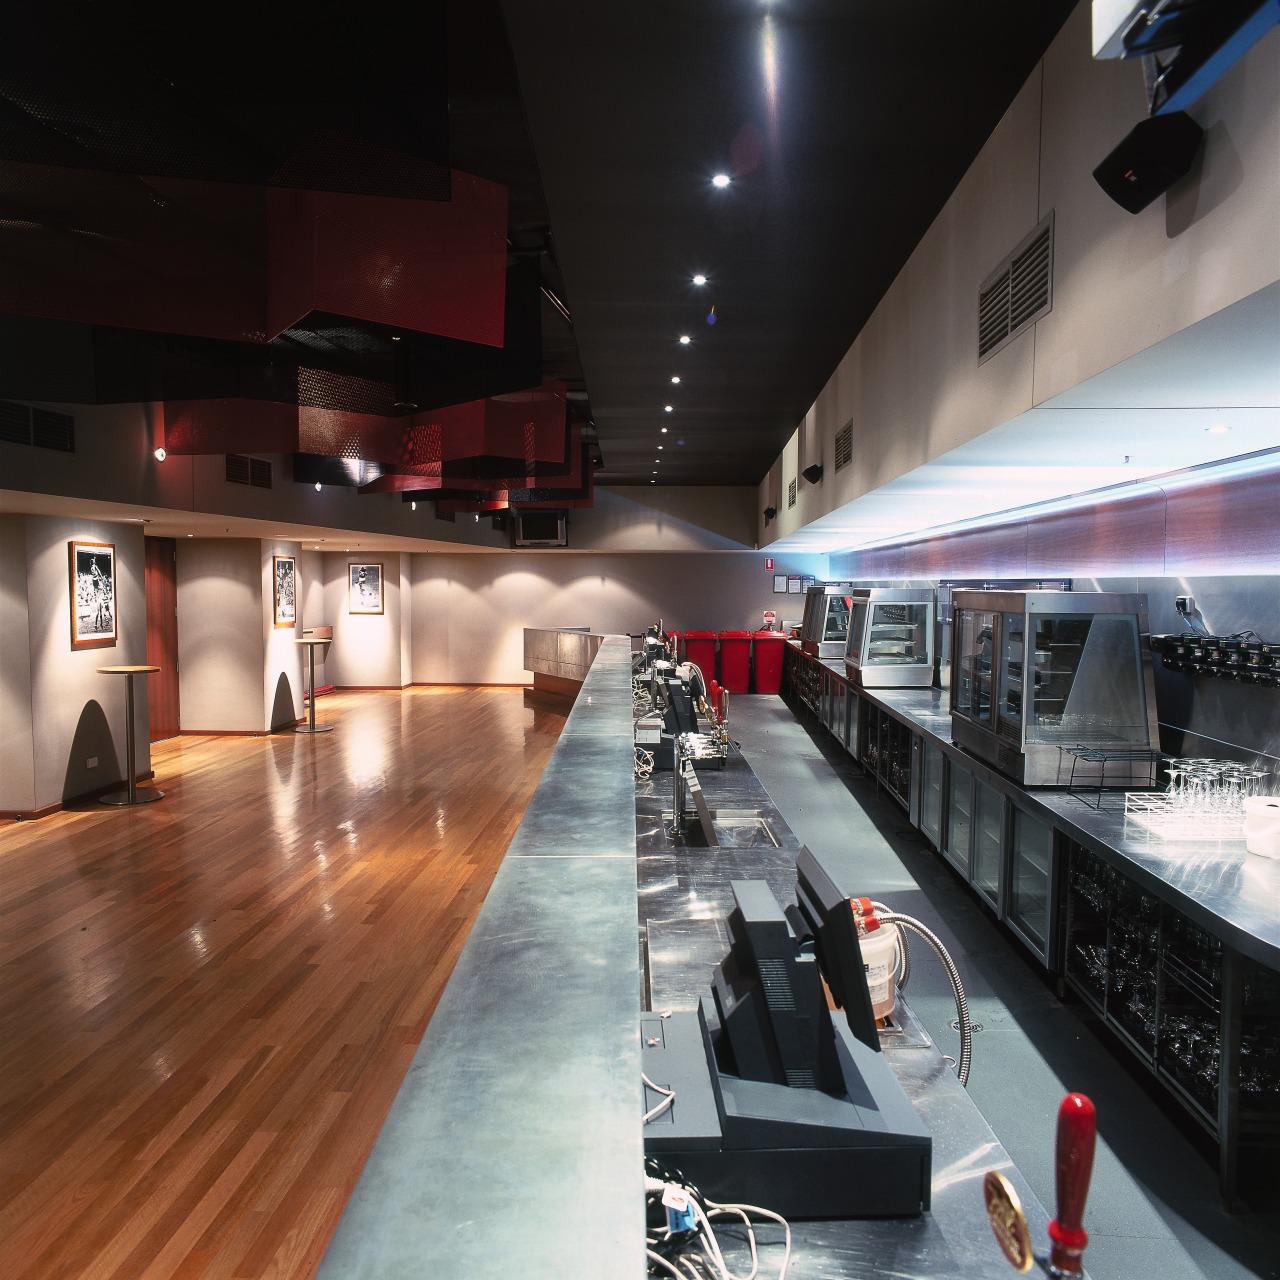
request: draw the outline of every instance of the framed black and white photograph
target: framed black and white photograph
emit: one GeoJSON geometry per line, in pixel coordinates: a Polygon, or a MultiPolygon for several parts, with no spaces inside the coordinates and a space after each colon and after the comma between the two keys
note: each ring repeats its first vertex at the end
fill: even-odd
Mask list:
{"type": "Polygon", "coordinates": [[[349,614],[382,614],[384,610],[383,583],[383,565],[379,563],[350,563],[349,567],[349,614]]]}
{"type": "Polygon", "coordinates": [[[117,616],[114,560],[115,554],[114,544],[72,541],[69,545],[70,562],[71,644],[73,649],[115,646],[117,639],[117,616]]]}
{"type": "Polygon", "coordinates": [[[297,617],[296,605],[297,599],[296,564],[294,557],[275,555],[273,561],[274,626],[278,628],[295,626],[297,617]]]}

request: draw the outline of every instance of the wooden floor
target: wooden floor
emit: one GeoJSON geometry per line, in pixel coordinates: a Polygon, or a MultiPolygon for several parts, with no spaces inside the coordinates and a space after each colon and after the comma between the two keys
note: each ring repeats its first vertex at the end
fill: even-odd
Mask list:
{"type": "Polygon", "coordinates": [[[20,1278],[287,1277],[313,1274],[563,723],[563,713],[527,706],[521,689],[433,688],[335,695],[318,703],[318,720],[337,727],[315,738],[287,733],[260,739],[183,737],[153,747],[153,766],[165,800],[123,811],[97,805],[0,830],[0,1277],[20,1278]]]}

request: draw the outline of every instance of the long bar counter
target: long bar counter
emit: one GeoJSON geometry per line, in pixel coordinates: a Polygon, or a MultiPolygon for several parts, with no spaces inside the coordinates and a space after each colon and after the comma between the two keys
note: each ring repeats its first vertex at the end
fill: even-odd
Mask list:
{"type": "Polygon", "coordinates": [[[1122,791],[1026,789],[953,743],[947,692],[935,688],[869,689],[850,683],[842,661],[813,658],[790,641],[784,690],[810,708],[847,751],[905,808],[912,824],[1045,967],[1078,993],[1218,1143],[1220,1191],[1225,1204],[1237,1208],[1240,1158],[1245,1147],[1272,1154],[1280,1147],[1280,1083],[1273,1062],[1280,1061],[1280,862],[1249,854],[1242,839],[1164,840],[1126,816],[1122,791]]]}

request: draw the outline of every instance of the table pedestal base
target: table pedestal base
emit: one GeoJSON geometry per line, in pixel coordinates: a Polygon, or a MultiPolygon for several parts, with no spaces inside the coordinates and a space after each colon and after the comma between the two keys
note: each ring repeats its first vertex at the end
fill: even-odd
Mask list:
{"type": "Polygon", "coordinates": [[[310,734],[331,732],[334,726],[328,725],[303,724],[295,726],[294,732],[310,734]]]}
{"type": "Polygon", "coordinates": [[[99,798],[99,803],[114,805],[125,805],[147,803],[164,798],[164,793],[154,788],[141,788],[135,787],[131,790],[123,790],[107,793],[99,798]]]}

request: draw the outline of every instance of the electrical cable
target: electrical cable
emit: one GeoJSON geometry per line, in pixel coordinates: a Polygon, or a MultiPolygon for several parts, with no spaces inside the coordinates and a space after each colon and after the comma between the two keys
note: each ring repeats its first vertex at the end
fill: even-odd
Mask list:
{"type": "Polygon", "coordinates": [[[664,1099],[644,1114],[643,1123],[648,1124],[661,1115],[673,1105],[676,1091],[667,1089],[649,1079],[647,1075],[642,1072],[642,1081],[644,1085],[662,1095],[664,1099]]]}

